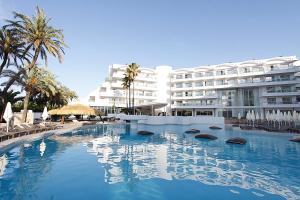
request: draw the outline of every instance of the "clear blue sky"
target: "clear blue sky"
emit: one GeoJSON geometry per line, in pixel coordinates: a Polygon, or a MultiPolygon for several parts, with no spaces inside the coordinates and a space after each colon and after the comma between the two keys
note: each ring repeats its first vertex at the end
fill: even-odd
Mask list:
{"type": "Polygon", "coordinates": [[[33,13],[36,5],[41,6],[52,19],[52,26],[64,29],[65,39],[69,47],[66,51],[65,60],[62,65],[53,59],[49,62],[49,67],[65,85],[76,91],[80,96],[84,96],[102,82],[107,74],[109,64],[116,63],[124,64],[132,62],[137,62],[143,66],[150,67],[163,64],[178,67],[190,67],[208,64],[216,64],[229,61],[233,62],[256,58],[266,58],[276,56],[299,55],[300,45],[300,0],[209,0],[205,1],[197,0],[193,1],[157,0],[121,0],[117,1],[111,0],[104,1],[96,0],[50,0],[42,0],[38,1],[32,0],[0,0],[0,18],[11,18],[10,12],[14,10],[30,15],[33,13]]]}

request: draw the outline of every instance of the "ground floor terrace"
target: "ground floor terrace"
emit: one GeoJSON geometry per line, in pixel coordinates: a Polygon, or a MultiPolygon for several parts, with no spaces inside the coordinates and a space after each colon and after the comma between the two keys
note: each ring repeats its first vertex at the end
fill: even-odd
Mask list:
{"type": "Polygon", "coordinates": [[[246,117],[247,112],[252,111],[252,110],[259,113],[263,113],[264,114],[268,112],[272,112],[273,110],[277,111],[278,109],[282,112],[289,112],[290,110],[291,114],[295,109],[295,111],[300,112],[300,104],[299,107],[281,107],[283,108],[277,107],[270,107],[266,108],[258,107],[235,107],[215,108],[176,108],[172,109],[172,116],[195,116],[206,115],[219,117],[232,118],[237,118],[239,113],[240,114],[242,118],[246,117]]]}

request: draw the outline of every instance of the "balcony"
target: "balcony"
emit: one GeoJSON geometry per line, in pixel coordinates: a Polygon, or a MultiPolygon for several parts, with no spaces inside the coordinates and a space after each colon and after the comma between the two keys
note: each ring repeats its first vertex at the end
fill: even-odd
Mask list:
{"type": "Polygon", "coordinates": [[[300,91],[295,89],[290,89],[292,90],[278,90],[268,91],[264,91],[262,94],[262,96],[268,97],[269,96],[293,96],[300,95],[300,91]]]}
{"type": "Polygon", "coordinates": [[[261,106],[261,107],[266,108],[285,108],[296,107],[300,107],[300,102],[294,101],[284,101],[286,102],[281,101],[279,102],[263,102],[261,106]]]}

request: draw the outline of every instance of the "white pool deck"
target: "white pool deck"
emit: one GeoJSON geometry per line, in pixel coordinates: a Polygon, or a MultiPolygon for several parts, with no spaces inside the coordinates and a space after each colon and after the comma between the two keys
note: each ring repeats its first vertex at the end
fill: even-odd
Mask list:
{"type": "Polygon", "coordinates": [[[180,125],[184,125],[199,124],[203,125],[206,124],[210,126],[220,126],[224,127],[225,123],[224,117],[204,116],[155,116],[139,115],[135,115],[115,114],[110,114],[109,117],[121,118],[120,119],[120,120],[137,121],[138,124],[159,125],[166,125],[164,124],[172,125],[176,125],[174,124],[180,125]]]}

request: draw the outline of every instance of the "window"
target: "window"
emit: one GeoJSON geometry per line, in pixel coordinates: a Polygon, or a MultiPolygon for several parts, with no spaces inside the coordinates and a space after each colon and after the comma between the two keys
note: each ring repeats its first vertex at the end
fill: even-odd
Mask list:
{"type": "Polygon", "coordinates": [[[192,87],[192,83],[185,83],[185,87],[190,88],[188,87],[192,87]]]}
{"type": "Polygon", "coordinates": [[[213,76],[213,72],[205,72],[205,76],[213,76]]]}
{"type": "Polygon", "coordinates": [[[213,112],[211,111],[196,111],[196,115],[213,115],[213,112]]]}
{"type": "Polygon", "coordinates": [[[271,86],[269,86],[267,88],[266,87],[267,93],[271,93],[275,92],[275,87],[271,86]]]}
{"type": "Polygon", "coordinates": [[[275,77],[273,76],[267,76],[265,79],[266,82],[270,82],[275,80],[275,77]]]}
{"type": "Polygon", "coordinates": [[[176,88],[182,88],[182,83],[176,83],[176,88]]]}
{"type": "Polygon", "coordinates": [[[182,79],[184,77],[180,74],[178,74],[177,76],[176,74],[176,79],[182,79]]]}
{"type": "Polygon", "coordinates": [[[192,74],[185,74],[185,79],[192,78],[192,74]]]}
{"type": "Polygon", "coordinates": [[[281,92],[291,92],[292,90],[291,86],[281,86],[281,92]]]}
{"type": "Polygon", "coordinates": [[[203,91],[196,91],[195,94],[195,96],[203,96],[204,92],[203,94],[203,91]]]}
{"type": "Polygon", "coordinates": [[[196,73],[195,72],[195,77],[203,77],[203,74],[200,72],[196,73]]]}
{"type": "Polygon", "coordinates": [[[185,96],[187,97],[191,97],[192,96],[192,92],[185,92],[185,96]]]}
{"type": "Polygon", "coordinates": [[[273,105],[271,104],[276,104],[276,98],[274,97],[269,97],[271,98],[267,98],[267,103],[273,105]]]}
{"type": "Polygon", "coordinates": [[[182,97],[182,92],[176,92],[175,95],[177,97],[182,97]]]}
{"type": "Polygon", "coordinates": [[[213,81],[206,81],[205,84],[205,86],[213,86],[213,84],[214,86],[213,81]]]}
{"type": "Polygon", "coordinates": [[[285,104],[292,104],[292,98],[290,97],[282,97],[282,103],[285,104]]]}
{"type": "Polygon", "coordinates": [[[203,86],[203,82],[201,80],[200,82],[196,82],[195,85],[195,87],[202,87],[203,86]]]}
{"type": "Polygon", "coordinates": [[[290,75],[280,75],[280,80],[283,81],[289,81],[290,79],[290,75]]]}
{"type": "Polygon", "coordinates": [[[215,73],[218,75],[225,75],[225,70],[220,70],[215,73]]]}
{"type": "Polygon", "coordinates": [[[245,89],[243,93],[244,93],[244,106],[254,106],[254,93],[252,89],[245,89]]]}
{"type": "Polygon", "coordinates": [[[90,96],[89,98],[89,102],[95,102],[95,96],[90,96]]]}
{"type": "Polygon", "coordinates": [[[206,97],[207,96],[210,96],[215,94],[215,91],[213,90],[209,90],[205,92],[206,97]]]}

